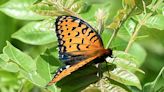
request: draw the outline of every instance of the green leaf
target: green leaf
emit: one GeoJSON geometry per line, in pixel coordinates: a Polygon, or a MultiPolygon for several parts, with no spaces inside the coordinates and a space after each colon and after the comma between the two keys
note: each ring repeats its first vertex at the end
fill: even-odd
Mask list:
{"type": "MultiPolygon", "coordinates": [[[[119,34],[120,30],[118,33],[118,37],[115,38],[110,47],[111,48],[117,50],[124,50],[127,45],[127,41],[126,43],[125,39],[123,39],[121,38],[121,34],[122,34],[123,37],[123,35],[127,37],[126,32],[125,34],[120,33],[119,34]]],[[[101,34],[103,35],[101,35],[104,45],[105,46],[106,46],[110,38],[112,33],[110,32],[112,31],[106,30],[101,34]]]]}
{"type": "Polygon", "coordinates": [[[143,10],[144,10],[144,8],[148,5],[152,3],[152,0],[136,0],[136,3],[137,7],[143,10]]]}
{"type": "Polygon", "coordinates": [[[145,23],[145,27],[146,26],[150,28],[155,28],[159,30],[164,30],[164,25],[163,27],[164,21],[164,16],[159,14],[158,15],[152,16],[147,19],[145,23]]]}
{"type": "MultiPolygon", "coordinates": [[[[47,82],[37,73],[36,68],[36,63],[31,57],[12,46],[9,42],[7,42],[7,46],[5,48],[4,46],[3,53],[8,56],[11,61],[11,65],[9,67],[8,62],[3,62],[5,66],[5,63],[7,67],[10,68],[10,67],[13,68],[15,64],[15,67],[16,65],[19,70],[20,74],[21,75],[26,79],[36,85],[41,87],[45,87],[45,86],[47,82]],[[18,67],[19,65],[19,69],[18,67]]],[[[4,65],[3,67],[5,67],[4,65]]],[[[5,70],[7,70],[6,68],[5,70]]],[[[10,62],[9,63],[10,65],[10,62]]]]}
{"type": "Polygon", "coordinates": [[[125,60],[129,62],[126,63],[133,64],[137,67],[139,67],[139,62],[133,55],[126,53],[122,51],[114,51],[114,57],[115,55],[117,59],[117,57],[125,60]]]}
{"type": "Polygon", "coordinates": [[[0,69],[0,73],[1,83],[0,88],[1,92],[13,92],[17,90],[20,86],[20,81],[18,79],[17,74],[5,71],[0,69]]]}
{"type": "Polygon", "coordinates": [[[158,6],[157,10],[158,14],[160,14],[164,15],[164,8],[163,10],[164,6],[164,3],[162,3],[158,6]]]}
{"type": "Polygon", "coordinates": [[[51,56],[47,56],[43,55],[37,58],[37,64],[36,62],[37,66],[37,70],[38,74],[40,74],[46,81],[47,79],[47,83],[52,79],[51,75],[51,71],[52,72],[50,67],[53,66],[49,64],[52,64],[56,66],[54,67],[53,68],[54,71],[57,70],[60,65],[58,60],[57,60],[51,56]],[[54,61],[55,60],[57,61],[54,61]]]}
{"type": "MultiPolygon", "coordinates": [[[[37,68],[37,72],[46,82],[43,87],[51,81],[54,75],[52,77],[52,72],[55,72],[58,68],[60,64],[58,60],[53,57],[53,56],[42,55],[40,56],[36,59],[37,63],[36,61],[37,68]],[[54,71],[51,71],[52,70],[54,71]]],[[[56,91],[58,90],[55,85],[51,85],[53,86],[49,86],[48,89],[52,91],[55,90],[57,90],[54,92],[58,92],[56,91]]]]}
{"type": "MultiPolygon", "coordinates": [[[[76,2],[72,5],[73,4],[68,5],[71,6],[70,9],[71,10],[77,13],[82,13],[88,10],[89,5],[82,0],[80,0],[76,2]]],[[[69,1],[68,0],[68,2],[69,2],[69,1]]]]}
{"type": "Polygon", "coordinates": [[[10,0],[4,4],[0,6],[0,11],[1,11],[8,15],[9,16],[10,16],[17,19],[28,20],[40,20],[44,18],[43,16],[38,15],[31,11],[28,7],[33,4],[36,0],[10,0]]]}
{"type": "Polygon", "coordinates": [[[115,92],[113,91],[120,92],[129,92],[123,88],[119,86],[110,84],[111,85],[107,88],[111,91],[107,91],[110,92],[115,92]]]}
{"type": "MultiPolygon", "coordinates": [[[[126,30],[121,33],[124,34],[122,37],[123,38],[127,36],[131,36],[135,29],[136,26],[136,23],[133,20],[129,19],[125,23],[123,26],[122,30],[121,30],[122,31],[122,30],[126,30]],[[126,31],[126,32],[125,31],[126,31]],[[124,32],[124,33],[123,33],[124,32]],[[127,34],[126,33],[127,33],[127,34]],[[125,35],[126,34],[126,35],[125,35]]],[[[129,37],[129,38],[131,38],[129,37]]]]}
{"type": "Polygon", "coordinates": [[[0,54],[0,59],[3,61],[9,61],[9,57],[5,54],[0,54]]]}
{"type": "Polygon", "coordinates": [[[144,48],[140,45],[136,43],[133,43],[133,44],[129,50],[128,53],[129,53],[136,58],[137,61],[138,59],[138,62],[137,62],[140,67],[144,62],[146,58],[147,54],[144,48]]]}
{"type": "Polygon", "coordinates": [[[22,28],[13,34],[12,37],[13,38],[17,39],[25,43],[35,45],[42,45],[51,43],[57,41],[57,39],[54,31],[56,30],[54,28],[50,28],[53,26],[53,22],[51,21],[52,22],[47,21],[43,21],[41,22],[32,22],[26,25],[22,28]]]}
{"type": "Polygon", "coordinates": [[[32,83],[36,85],[41,87],[45,87],[46,85],[46,81],[35,71],[28,71],[28,72],[23,70],[22,68],[20,71],[20,74],[26,79],[32,83]]]}
{"type": "Polygon", "coordinates": [[[135,75],[127,70],[117,66],[117,68],[116,68],[112,71],[110,73],[110,79],[114,80],[125,85],[134,86],[140,89],[142,89],[141,86],[140,82],[136,75],[135,75]]]}
{"type": "Polygon", "coordinates": [[[87,11],[89,6],[87,3],[82,0],[77,0],[79,1],[73,0],[68,0],[52,1],[46,1],[48,0],[44,1],[46,0],[43,1],[33,5],[30,9],[38,14],[46,16],[53,16],[68,15],[75,15],[71,13],[77,12],[75,13],[81,13],[87,11]]]}
{"type": "Polygon", "coordinates": [[[158,75],[154,81],[146,84],[144,85],[143,92],[163,92],[164,90],[164,67],[163,67],[158,75]]]}
{"type": "Polygon", "coordinates": [[[8,42],[7,41],[7,45],[5,48],[4,46],[3,53],[8,56],[10,60],[11,60],[15,63],[22,69],[29,72],[32,71],[36,70],[36,66],[35,63],[31,57],[22,52],[18,49],[14,47],[8,42]]]}
{"type": "Polygon", "coordinates": [[[19,70],[19,66],[18,68],[17,64],[13,63],[14,62],[9,61],[9,57],[8,56],[4,54],[0,54],[0,67],[4,70],[11,72],[18,72],[19,70]]]}
{"type": "Polygon", "coordinates": [[[114,91],[119,92],[128,92],[128,91],[120,86],[108,83],[108,85],[109,85],[107,90],[109,91],[107,92],[116,92],[114,91]]]}
{"type": "Polygon", "coordinates": [[[112,61],[110,57],[108,61],[108,58],[106,59],[107,61],[108,62],[116,64],[116,65],[125,69],[131,72],[135,73],[137,71],[143,74],[145,73],[137,67],[140,67],[134,62],[137,62],[137,60],[129,54],[124,52],[118,51],[114,51],[114,55],[117,55],[116,58],[115,57],[112,61]],[[129,59],[125,58],[128,54],[129,57],[131,56],[130,60],[129,58],[128,58],[129,59]]]}
{"type": "Polygon", "coordinates": [[[4,62],[4,61],[0,59],[0,67],[4,70],[10,72],[18,72],[19,70],[19,66],[18,65],[14,63],[9,61],[10,62],[4,62]]]}
{"type": "Polygon", "coordinates": [[[95,84],[92,84],[84,90],[81,92],[103,92],[101,91],[108,92],[129,92],[129,90],[125,88],[121,87],[121,85],[115,84],[112,82],[111,84],[111,81],[108,81],[104,78],[103,77],[100,81],[95,84]]]}
{"type": "Polygon", "coordinates": [[[125,85],[135,86],[140,89],[141,89],[141,85],[139,80],[136,75],[131,72],[134,72],[139,71],[141,73],[145,73],[137,67],[139,67],[138,61],[134,58],[135,57],[130,54],[126,53],[122,51],[114,51],[114,56],[115,56],[117,57],[112,60],[107,58],[107,62],[113,63],[116,64],[116,68],[110,72],[110,78],[116,81],[125,85]]]}
{"type": "Polygon", "coordinates": [[[56,8],[58,7],[50,5],[40,2],[42,3],[38,3],[31,6],[30,9],[34,12],[40,15],[49,16],[58,16],[64,14],[64,12],[60,11],[61,10],[56,8]]]}

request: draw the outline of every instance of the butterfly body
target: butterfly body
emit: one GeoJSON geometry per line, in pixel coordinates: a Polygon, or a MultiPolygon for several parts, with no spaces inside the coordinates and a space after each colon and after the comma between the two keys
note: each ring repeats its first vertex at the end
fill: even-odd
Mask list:
{"type": "MultiPolygon", "coordinates": [[[[65,63],[65,66],[62,67],[58,69],[58,70],[54,76],[54,78],[47,84],[50,85],[51,85],[56,82],[80,68],[96,59],[105,60],[106,57],[112,55],[112,50],[110,49],[105,49],[103,46],[102,40],[100,36],[89,24],[82,20],[76,17],[72,16],[59,16],[56,20],[55,24],[56,28],[56,34],[58,39],[59,55],[59,59],[65,63]]],[[[94,63],[100,63],[98,62],[100,61],[96,62],[94,63]]],[[[101,60],[100,62],[102,62],[101,60]]]]}

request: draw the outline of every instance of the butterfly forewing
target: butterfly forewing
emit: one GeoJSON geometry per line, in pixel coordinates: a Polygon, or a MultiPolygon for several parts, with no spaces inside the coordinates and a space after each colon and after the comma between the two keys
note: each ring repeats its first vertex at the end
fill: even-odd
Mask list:
{"type": "MultiPolygon", "coordinates": [[[[61,16],[57,18],[56,21],[55,26],[56,24],[56,33],[58,38],[59,48],[59,58],[64,61],[70,60],[71,56],[74,55],[83,55],[87,53],[91,53],[98,49],[99,49],[103,48],[103,44],[101,39],[100,37],[94,29],[87,23],[80,19],[73,16],[61,16]]],[[[84,58],[85,60],[85,57],[84,58]]]]}

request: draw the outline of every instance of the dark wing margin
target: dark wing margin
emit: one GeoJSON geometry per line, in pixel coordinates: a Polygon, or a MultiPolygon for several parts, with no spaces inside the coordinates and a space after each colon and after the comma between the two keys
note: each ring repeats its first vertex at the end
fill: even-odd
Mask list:
{"type": "MultiPolygon", "coordinates": [[[[88,57],[84,57],[84,55],[77,55],[75,56],[70,54],[72,53],[67,53],[67,47],[64,45],[63,45],[65,42],[65,40],[63,40],[64,35],[61,34],[61,33],[66,30],[64,30],[62,29],[61,31],[62,25],[59,25],[63,22],[68,20],[66,20],[68,17],[72,19],[72,22],[77,21],[78,19],[79,23],[77,27],[82,27],[80,26],[83,24],[85,24],[87,28],[91,28],[91,30],[88,34],[88,37],[91,33],[95,32],[93,33],[97,34],[93,36],[89,39],[92,40],[93,38],[94,42],[97,40],[101,41],[99,42],[102,46],[103,48],[103,43],[101,38],[99,34],[96,32],[94,28],[93,28],[87,23],[81,19],[78,18],[73,16],[60,16],[58,17],[57,18],[55,24],[56,29],[56,33],[58,40],[59,57],[60,60],[64,61],[65,64],[71,64],[71,65],[82,60],[86,59],[88,57]],[[94,37],[97,37],[97,39],[94,39],[94,37]]],[[[79,48],[79,44],[76,45],[78,46],[76,46],[79,51],[82,49],[79,48]]],[[[85,27],[82,31],[82,33],[85,33],[85,27]]],[[[72,27],[72,29],[73,31],[76,27],[72,27]]],[[[75,37],[79,35],[79,33],[77,33],[75,37]]],[[[89,45],[85,48],[87,48],[91,45],[89,45]]],[[[82,42],[83,43],[84,43],[83,39],[82,42]]]]}

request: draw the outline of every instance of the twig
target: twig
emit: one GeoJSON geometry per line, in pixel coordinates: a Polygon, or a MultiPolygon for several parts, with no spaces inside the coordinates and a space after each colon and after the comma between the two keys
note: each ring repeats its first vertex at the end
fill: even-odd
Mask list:
{"type": "Polygon", "coordinates": [[[117,34],[118,30],[114,30],[114,32],[113,33],[106,46],[106,49],[110,46],[113,40],[117,34]]]}
{"type": "Polygon", "coordinates": [[[142,26],[143,25],[144,25],[146,20],[150,17],[157,8],[158,5],[159,7],[160,2],[161,4],[163,0],[159,0],[152,8],[153,12],[147,14],[143,17],[144,18],[140,20],[138,24],[137,24],[134,32],[131,37],[125,50],[125,52],[129,52],[128,51],[132,45],[135,40],[136,40],[136,36],[137,36],[139,31],[142,26]]]}
{"type": "Polygon", "coordinates": [[[127,15],[124,16],[122,20],[120,20],[120,25],[115,29],[114,30],[112,35],[106,46],[106,49],[109,47],[116,36],[120,28],[129,17],[135,8],[135,7],[134,7],[129,10],[125,10],[128,12],[127,15]]]}

